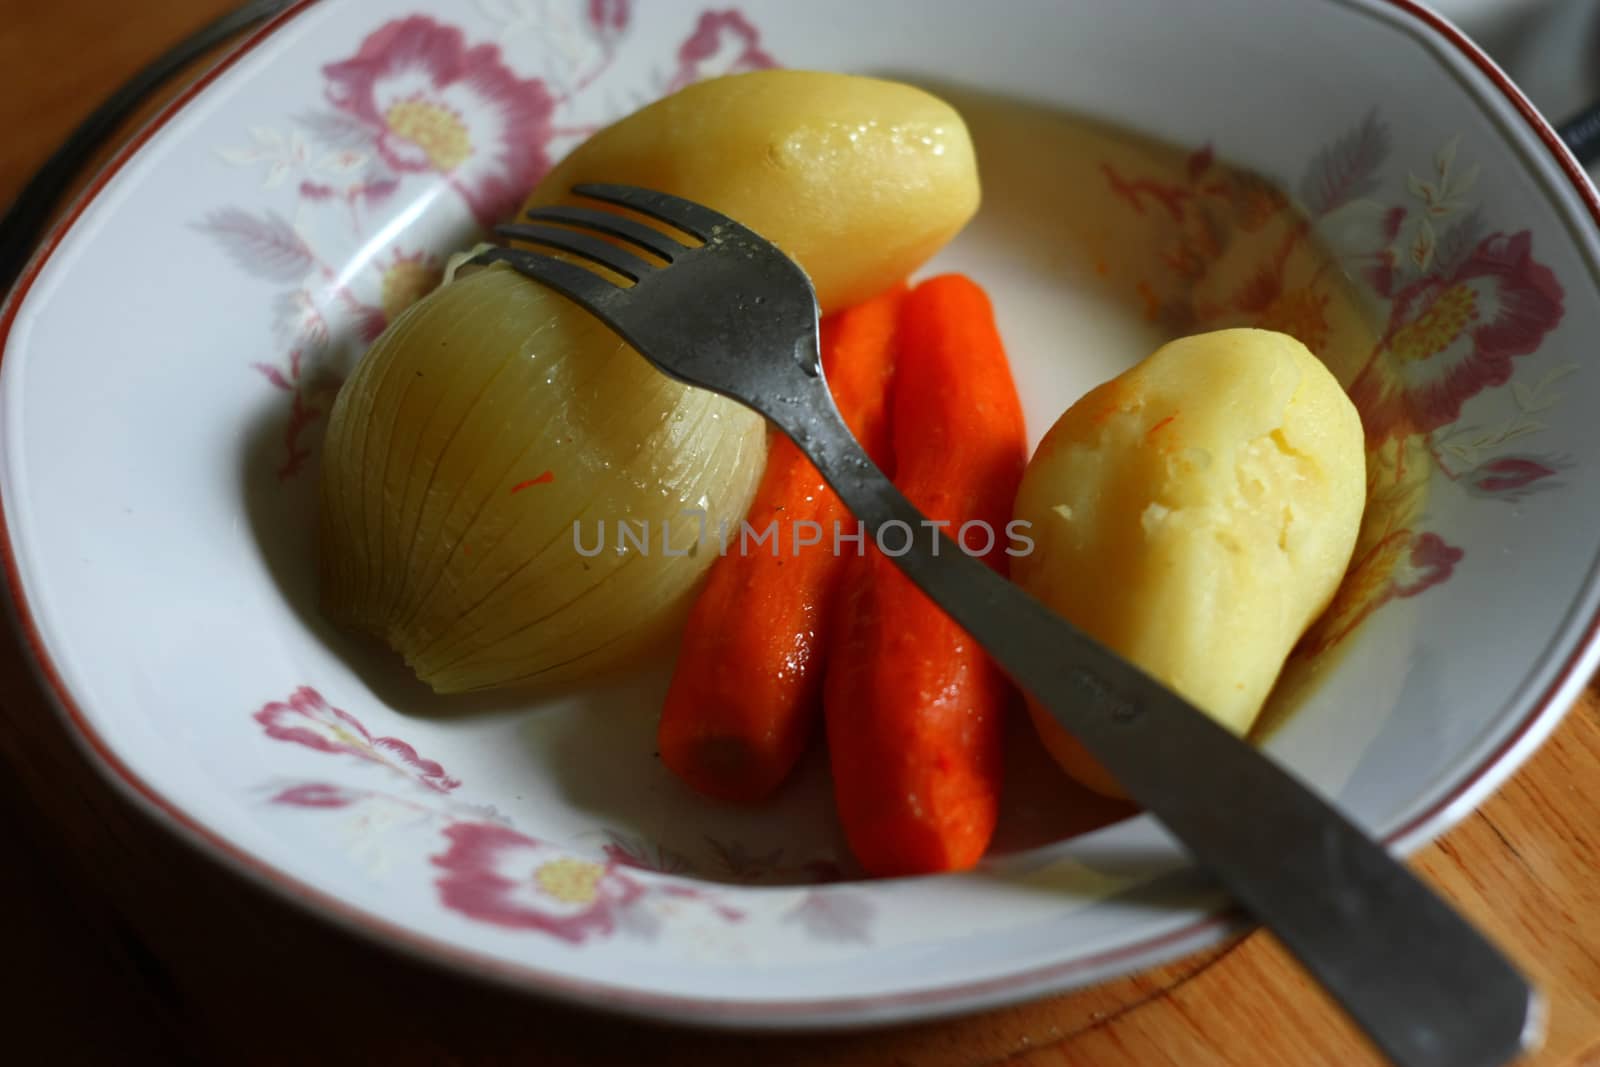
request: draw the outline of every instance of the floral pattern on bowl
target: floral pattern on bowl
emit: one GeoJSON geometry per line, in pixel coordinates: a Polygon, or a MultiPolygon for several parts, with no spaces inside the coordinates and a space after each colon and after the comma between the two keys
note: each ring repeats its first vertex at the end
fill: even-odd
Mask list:
{"type": "MultiPolygon", "coordinates": [[[[574,945],[620,934],[649,940],[692,903],[729,924],[746,919],[743,910],[722,901],[718,893],[673,877],[693,874],[688,860],[676,853],[609,830],[599,859],[585,856],[519,832],[493,807],[470,805],[450,796],[463,784],[405,742],[391,737],[374,737],[353,714],[329,704],[317,690],[302,686],[284,701],[269,702],[252,715],[268,737],[330,755],[348,755],[385,768],[398,787],[408,782],[419,796],[331,781],[306,781],[274,785],[263,794],[268,804],[343,815],[354,827],[348,839],[356,851],[383,856],[386,835],[398,832],[425,835],[398,847],[437,847],[430,862],[441,872],[434,881],[440,905],[477,922],[554,937],[574,945]]],[[[822,941],[867,942],[875,906],[858,894],[807,894],[774,918],[822,941]]],[[[784,871],[781,848],[754,857],[740,844],[712,839],[707,842],[734,881],[750,884],[784,871]]],[[[799,872],[815,882],[838,880],[837,864],[816,860],[799,872]]]]}
{"type": "Polygon", "coordinates": [[[1550,268],[1535,259],[1529,230],[1494,230],[1471,198],[1481,165],[1458,165],[1459,136],[1439,146],[1422,175],[1406,171],[1403,196],[1391,189],[1394,140],[1378,109],[1316,154],[1293,186],[1219,163],[1210,144],[1190,155],[1184,183],[1172,183],[1103,166],[1106,182],[1127,209],[1139,215],[1160,211],[1170,216],[1172,236],[1161,276],[1140,278],[1137,289],[1151,316],[1176,333],[1243,325],[1286,331],[1302,340],[1344,379],[1368,435],[1369,503],[1350,569],[1333,604],[1305,637],[1297,654],[1312,657],[1334,648],[1375,611],[1393,599],[1413,597],[1449,579],[1465,555],[1440,532],[1420,529],[1432,471],[1479,498],[1514,501],[1560,484],[1550,478],[1571,465],[1563,456],[1501,453],[1507,446],[1541,431],[1537,416],[1562,401],[1553,387],[1579,369],[1573,364],[1558,366],[1533,385],[1512,383],[1508,418],[1493,427],[1458,425],[1467,400],[1511,383],[1514,359],[1535,353],[1563,318],[1563,290],[1550,268]],[[1364,362],[1354,369],[1334,363],[1326,312],[1332,269],[1365,282],[1383,329],[1364,362]],[[1281,234],[1241,288],[1218,299],[1209,283],[1236,235],[1276,229],[1281,234]],[[1337,259],[1307,247],[1314,238],[1325,242],[1337,259]]]}
{"type": "MultiPolygon", "coordinates": [[[[459,196],[481,228],[508,216],[554,160],[603,123],[573,119],[575,97],[608,72],[630,26],[631,2],[616,0],[586,4],[577,25],[550,24],[543,4],[507,2],[484,5],[509,42],[541,36],[550,55],[561,57],[560,77],[520,77],[507,66],[498,42],[469,42],[463,30],[421,14],[388,22],[371,31],[354,55],[323,66],[325,106],[286,117],[282,125],[254,127],[248,143],[219,147],[218,157],[229,164],[261,170],[264,205],[215,207],[196,225],[215,237],[236,267],[265,281],[289,286],[276,296],[282,362],[252,365],[272,386],[290,395],[279,478],[300,474],[314,447],[312,429],[330,406],[355,349],[369,343],[408,306],[437,286],[443,276],[443,256],[376,231],[372,211],[407,193],[402,187],[411,179],[459,196]],[[365,268],[349,276],[332,264],[370,241],[365,268]]],[[[753,25],[735,11],[705,11],[668,63],[622,98],[635,103],[704,77],[774,66],[753,25]]]]}

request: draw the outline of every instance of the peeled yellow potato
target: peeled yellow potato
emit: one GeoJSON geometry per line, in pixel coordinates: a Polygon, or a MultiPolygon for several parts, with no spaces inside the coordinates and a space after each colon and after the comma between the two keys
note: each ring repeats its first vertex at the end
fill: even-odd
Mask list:
{"type": "MultiPolygon", "coordinates": [[[[1048,432],[1024,474],[1014,516],[1032,523],[1033,552],[1012,560],[1012,577],[1068,619],[1196,704],[1224,726],[1241,735],[1250,728],[1296,640],[1329,603],[1349,563],[1365,502],[1365,459],[1359,415],[1333,376],[1298,340],[1271,330],[1229,329],[1174,341],[1073,405],[1048,432]]],[[[1053,755],[1076,779],[1099,791],[1120,796],[1116,783],[1050,715],[1034,707],[1034,722],[1053,755]]]]}
{"type": "Polygon", "coordinates": [[[835,73],[771,70],[722,77],[695,84],[638,111],[595,134],[549,174],[529,199],[528,206],[569,199],[571,186],[587,181],[640,185],[693,199],[735,218],[781,247],[809,273],[824,312],[858,303],[900,281],[927,260],[969,220],[979,205],[979,187],[973,148],[961,118],[952,107],[924,91],[900,83],[835,73]]]}

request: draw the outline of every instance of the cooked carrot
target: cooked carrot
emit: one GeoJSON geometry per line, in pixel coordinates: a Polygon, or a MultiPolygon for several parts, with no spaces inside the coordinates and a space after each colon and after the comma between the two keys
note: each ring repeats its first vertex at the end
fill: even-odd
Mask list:
{"type": "MultiPolygon", "coordinates": [[[[759,802],[779,786],[799,759],[819,718],[823,660],[831,611],[846,559],[834,553],[836,525],[853,534],[856,523],[813,466],[787,438],[776,440],[746,522],[758,533],[776,522],[776,539],[759,545],[729,536],[727,554],[712,566],[706,586],[692,608],[659,726],[658,747],[665,764],[696,791],[722,801],[759,802]],[[800,544],[821,530],[818,544],[800,544]]],[[[888,451],[887,388],[893,367],[894,337],[904,286],[823,320],[821,337],[824,372],[841,415],[875,460],[883,462],[888,451]]]]}
{"type": "MultiPolygon", "coordinates": [[[[978,645],[905,578],[875,546],[851,563],[829,660],[825,691],[827,735],[839,813],[852,851],[866,870],[874,875],[903,875],[969,868],[984,854],[996,822],[1002,771],[1001,731],[1012,688],[978,645]]],[[[1026,459],[1026,441],[1020,404],[988,299],[973,282],[956,274],[931,279],[912,291],[901,306],[898,365],[890,403],[897,486],[930,520],[947,520],[953,536],[968,522],[983,522],[995,534],[985,562],[1004,572],[1007,524],[1026,459]]],[[[988,538],[974,525],[964,541],[975,552],[983,551],[988,538]]],[[[883,541],[893,551],[900,543],[892,534],[883,541]]]]}

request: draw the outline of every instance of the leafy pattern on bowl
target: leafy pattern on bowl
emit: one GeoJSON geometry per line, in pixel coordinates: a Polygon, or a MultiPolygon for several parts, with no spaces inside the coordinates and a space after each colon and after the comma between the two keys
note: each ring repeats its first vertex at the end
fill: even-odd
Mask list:
{"type": "Polygon", "coordinates": [[[272,739],[300,744],[319,752],[345,753],[383,765],[407,775],[426,788],[443,793],[456,789],[461,782],[447,774],[438,762],[421,758],[410,744],[392,737],[373,737],[355,716],[331,705],[313,688],[303,685],[287,701],[268,703],[252,716],[272,739]]]}

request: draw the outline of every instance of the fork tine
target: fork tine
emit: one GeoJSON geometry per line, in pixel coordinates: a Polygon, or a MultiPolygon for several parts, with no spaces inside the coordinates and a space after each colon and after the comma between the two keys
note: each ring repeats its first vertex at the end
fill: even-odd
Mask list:
{"type": "Polygon", "coordinates": [[[534,243],[568,252],[605,267],[636,282],[655,268],[645,260],[606,241],[585,233],[559,226],[546,225],[509,224],[496,227],[496,233],[506,238],[534,243]]]}
{"type": "Polygon", "coordinates": [[[728,217],[696,203],[662,192],[630,186],[604,183],[589,183],[573,186],[572,192],[578,195],[628,208],[676,227],[703,241],[709,241],[717,229],[736,223],[728,217]]]}
{"type": "Polygon", "coordinates": [[[474,258],[473,262],[487,265],[496,262],[504,262],[525,276],[552,288],[592,311],[609,296],[623,291],[620,287],[592,271],[552,256],[520,249],[497,247],[486,250],[474,258]]]}
{"type": "Polygon", "coordinates": [[[670,262],[689,248],[658,230],[610,211],[563,205],[531,209],[525,216],[535,221],[552,222],[584,227],[629,242],[670,262]]]}

